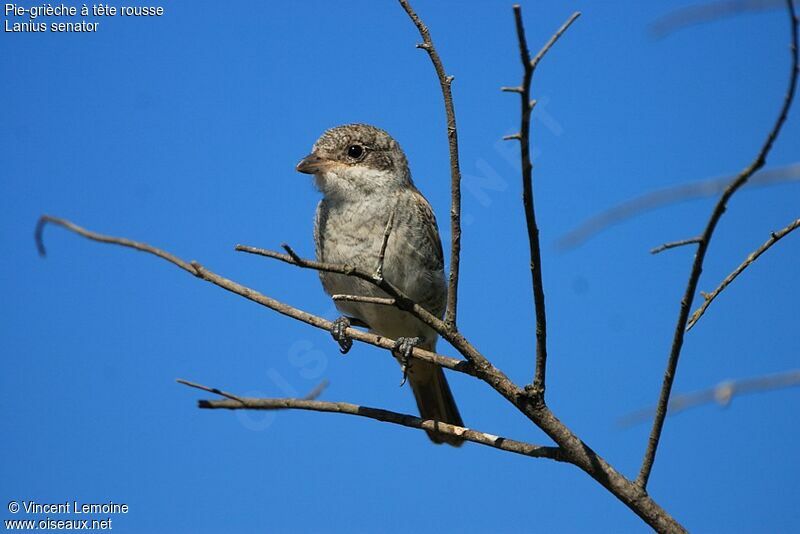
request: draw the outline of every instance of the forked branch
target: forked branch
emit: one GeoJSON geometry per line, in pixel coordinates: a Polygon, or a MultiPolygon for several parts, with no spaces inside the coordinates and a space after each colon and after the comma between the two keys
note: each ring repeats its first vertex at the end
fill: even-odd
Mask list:
{"type": "MultiPolygon", "coordinates": [[[[494,366],[458,332],[447,329],[454,347],[470,357],[469,361],[457,360],[417,348],[412,351],[412,357],[449,369],[475,376],[490,385],[553,439],[563,452],[563,460],[576,465],[608,490],[656,530],[670,532],[683,532],[681,525],[647,495],[617,471],[570,430],[542,403],[530,397],[494,366]]],[[[63,219],[44,215],[37,225],[37,244],[43,252],[42,230],[48,223],[61,226],[88,239],[104,243],[119,245],[149,253],[173,263],[196,277],[285,315],[326,331],[331,330],[331,322],[273,299],[242,285],[213,273],[196,262],[187,262],[158,248],[132,240],[95,233],[63,219]]],[[[350,327],[346,332],[353,339],[392,351],[395,341],[350,327]]],[[[292,254],[282,255],[275,253],[283,261],[303,267],[341,269],[344,275],[347,266],[331,266],[302,259],[289,249],[292,254]]],[[[241,405],[244,399],[228,395],[230,400],[241,405]]],[[[426,429],[425,425],[420,421],[421,428],[426,429]]],[[[371,279],[368,273],[362,274],[371,279]]]]}
{"type": "Polygon", "coordinates": [[[777,117],[764,142],[753,160],[727,187],[716,204],[697,245],[697,249],[684,294],[680,305],[680,309],[652,428],[637,480],[638,486],[645,488],[649,479],[667,412],[669,400],[685,335],[690,309],[693,302],[706,253],[716,227],[726,208],[729,200],[765,163],[768,155],[786,119],[793,100],[797,84],[798,70],[798,22],[792,0],[785,0],[789,17],[791,37],[790,53],[791,57],[788,87],[777,117]]]}
{"type": "MultiPolygon", "coordinates": [[[[558,447],[545,447],[509,440],[481,432],[422,419],[409,415],[345,403],[320,401],[313,399],[250,399],[195,384],[187,384],[224,396],[223,400],[201,401],[202,408],[249,409],[299,409],[350,414],[454,436],[510,452],[568,462],[583,470],[655,529],[661,532],[683,532],[683,527],[646,494],[646,486],[663,425],[663,412],[658,412],[639,478],[634,482],[623,476],[560,421],[544,402],[546,367],[546,325],[538,228],[535,217],[530,152],[531,81],[536,67],[547,52],[578,16],[574,13],[532,60],[529,55],[519,6],[514,9],[524,73],[522,84],[505,90],[518,93],[522,101],[521,130],[510,138],[521,141],[524,204],[531,252],[531,271],[537,319],[537,365],[532,387],[523,389],[510,380],[465,338],[456,326],[458,273],[460,246],[460,177],[456,126],[450,87],[453,77],[447,76],[426,27],[405,0],[399,1],[419,31],[423,41],[420,47],[427,51],[437,73],[444,97],[450,150],[452,199],[451,216],[452,241],[448,304],[444,321],[432,315],[380,276],[345,265],[334,265],[303,259],[286,245],[286,254],[241,246],[236,249],[271,257],[304,268],[337,273],[362,279],[382,289],[388,296],[337,295],[339,299],[363,300],[407,310],[435,330],[465,357],[463,361],[415,348],[412,357],[477,377],[499,393],[552,439],[558,447]]],[[[792,20],[793,44],[793,71],[784,105],[776,123],[756,159],[728,185],[697,242],[697,253],[689,278],[659,402],[659,411],[667,406],[660,401],[668,401],[691,303],[710,239],[730,197],[763,165],[791,105],[797,77],[797,29],[793,6],[787,0],[792,20]]],[[[195,262],[187,262],[164,251],[143,243],[94,233],[61,219],[44,215],[37,230],[37,240],[41,247],[41,231],[46,223],[57,224],[90,239],[124,246],[153,254],[174,264],[197,277],[280,313],[325,330],[332,326],[329,321],[292,307],[218,275],[195,262]]],[[[394,341],[350,327],[346,332],[351,338],[392,351],[394,341]]],[[[387,225],[384,243],[388,240],[392,225],[387,225]]]]}
{"type": "Polygon", "coordinates": [[[530,255],[530,264],[536,320],[536,364],[531,393],[544,397],[546,385],[547,333],[545,301],[539,233],[535,212],[532,179],[532,163],[530,155],[530,118],[535,102],[530,98],[532,78],[540,61],[560,37],[581,14],[577,11],[560,27],[533,59],[530,58],[520,6],[514,4],[513,9],[521,61],[523,68],[523,77],[521,85],[517,87],[502,87],[503,92],[519,93],[521,106],[521,121],[519,133],[504,137],[508,140],[518,140],[520,144],[522,176],[523,204],[528,236],[530,255]]]}

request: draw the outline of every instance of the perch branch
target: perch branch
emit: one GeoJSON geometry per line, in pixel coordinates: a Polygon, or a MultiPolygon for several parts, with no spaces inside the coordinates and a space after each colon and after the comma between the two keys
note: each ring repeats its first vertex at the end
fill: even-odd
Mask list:
{"type": "Polygon", "coordinates": [[[561,449],[557,447],[541,446],[509,439],[462,427],[381,409],[362,406],[344,402],[317,401],[312,399],[284,398],[243,398],[212,388],[184,380],[178,379],[178,383],[226,397],[228,400],[199,400],[198,407],[208,409],[235,409],[272,410],[295,409],[354,415],[417,429],[436,432],[443,435],[452,436],[505,451],[537,458],[547,458],[561,462],[566,461],[566,457],[561,449]]]}
{"type": "Polygon", "coordinates": [[[686,327],[687,332],[693,327],[705,312],[708,307],[719,294],[735,279],[747,268],[752,264],[765,252],[782,238],[800,226],[800,218],[794,221],[780,231],[773,232],[768,240],[760,247],[749,255],[746,260],[727,276],[715,290],[707,294],[702,294],[704,298],[704,302],[692,315],[686,327]]]}
{"type": "Polygon", "coordinates": [[[689,313],[697,287],[706,253],[717,224],[725,211],[729,200],[748,180],[756,172],[764,166],[767,157],[786,119],[794,97],[798,74],[798,27],[793,0],[786,0],[791,32],[791,44],[790,48],[791,66],[787,91],[783,99],[780,111],[763,144],[753,160],[727,187],[714,207],[707,224],[700,238],[684,295],[681,301],[680,309],[654,420],[641,468],[636,482],[641,488],[646,488],[655,458],[666,414],[670,396],[684,339],[689,313]]]}
{"type": "Polygon", "coordinates": [[[427,27],[413,9],[407,0],[399,0],[401,5],[416,27],[424,42],[416,45],[427,52],[434,67],[441,89],[443,97],[447,124],[447,134],[450,158],[451,190],[451,208],[450,212],[451,232],[451,247],[450,268],[445,323],[450,327],[455,327],[457,323],[457,297],[459,277],[461,230],[461,178],[459,158],[458,137],[451,87],[453,76],[447,75],[442,62],[433,42],[427,27]]]}
{"type": "MultiPolygon", "coordinates": [[[[735,396],[752,393],[769,391],[791,387],[800,386],[800,370],[793,370],[785,372],[754,378],[743,379],[736,381],[724,381],[714,387],[700,391],[675,396],[669,403],[667,415],[672,416],[687,409],[710,403],[716,403],[722,406],[727,406],[735,396]]],[[[618,424],[624,427],[631,426],[648,420],[655,412],[654,407],[632,413],[620,419],[618,424]]]]}
{"type": "Polygon", "coordinates": [[[454,327],[448,325],[412,300],[395,286],[384,279],[377,280],[371,274],[348,265],[329,264],[299,257],[287,244],[283,246],[290,254],[283,254],[270,250],[242,245],[236,245],[235,250],[272,258],[303,268],[352,276],[370,283],[381,289],[394,299],[393,305],[410,313],[432,328],[462,354],[471,364],[476,376],[487,382],[514,404],[519,393],[515,384],[499,370],[495,367],[454,327]]]}
{"type": "Polygon", "coordinates": [[[284,248],[289,254],[283,254],[275,251],[244,245],[236,245],[235,250],[274,259],[302,268],[345,275],[355,277],[374,285],[386,293],[394,300],[393,304],[399,308],[408,311],[448,340],[453,331],[441,320],[416,303],[398,288],[383,278],[376,278],[373,274],[348,265],[327,263],[301,258],[289,245],[283,244],[284,248]]]}
{"type": "Polygon", "coordinates": [[[522,176],[523,202],[530,252],[530,262],[536,321],[536,362],[533,386],[531,392],[543,396],[546,388],[547,336],[545,301],[539,232],[535,214],[532,181],[532,164],[530,156],[530,118],[534,103],[530,98],[532,78],[540,61],[560,37],[581,14],[577,11],[559,28],[532,60],[529,53],[520,6],[515,4],[513,8],[521,62],[523,66],[523,78],[520,87],[502,88],[505,92],[514,92],[520,94],[521,112],[520,132],[503,138],[507,140],[518,140],[520,144],[522,176]]]}
{"type": "MultiPolygon", "coordinates": [[[[187,262],[156,247],[123,238],[109,236],[92,232],[61,218],[44,215],[38,221],[36,234],[39,251],[44,251],[42,236],[44,226],[49,223],[61,226],[90,240],[127,247],[149,253],[166,260],[197,277],[284,315],[329,332],[333,323],[322,318],[293,307],[264,295],[250,288],[213,273],[196,262],[187,262]]],[[[441,367],[476,376],[477,372],[469,362],[444,356],[415,347],[410,355],[415,358],[433,363],[441,367]]],[[[352,328],[348,328],[346,332],[353,339],[391,351],[394,349],[394,340],[352,328]]],[[[483,374],[489,375],[492,370],[483,370],[483,374]]]]}
{"type": "MultiPolygon", "coordinates": [[[[562,449],[565,460],[576,465],[609,491],[654,529],[667,532],[684,532],[684,528],[640,488],[617,471],[561,422],[538,397],[532,397],[493,366],[457,331],[448,330],[453,346],[470,357],[469,362],[443,356],[414,347],[412,357],[449,369],[476,376],[488,384],[547,434],[562,449]]],[[[326,331],[330,331],[331,322],[280,302],[249,288],[215,274],[195,262],[188,263],[155,247],[126,239],[102,235],[84,229],[66,220],[44,215],[38,224],[54,223],[89,239],[105,243],[120,245],[151,253],[180,267],[197,277],[282,314],[326,331]]],[[[349,327],[347,334],[354,339],[391,351],[394,347],[394,341],[349,327]]],[[[288,263],[297,263],[310,268],[313,263],[296,256],[273,253],[288,263]]],[[[37,233],[41,244],[41,229],[37,233]]]]}

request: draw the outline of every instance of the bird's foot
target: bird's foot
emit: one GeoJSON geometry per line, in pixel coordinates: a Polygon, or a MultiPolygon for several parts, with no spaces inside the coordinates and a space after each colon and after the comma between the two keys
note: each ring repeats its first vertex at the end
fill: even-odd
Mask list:
{"type": "Polygon", "coordinates": [[[409,360],[414,347],[415,347],[425,339],[421,337],[399,337],[395,342],[393,350],[397,355],[403,375],[400,385],[401,387],[407,382],[409,360]]]}
{"type": "Polygon", "coordinates": [[[330,330],[332,337],[339,344],[340,352],[345,355],[351,348],[353,344],[353,341],[351,337],[347,335],[346,330],[351,326],[351,322],[349,318],[344,316],[341,316],[332,323],[330,330]]]}

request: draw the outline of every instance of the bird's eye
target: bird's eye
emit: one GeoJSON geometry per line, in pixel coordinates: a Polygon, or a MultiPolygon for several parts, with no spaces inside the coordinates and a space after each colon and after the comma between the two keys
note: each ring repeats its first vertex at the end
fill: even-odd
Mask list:
{"type": "Polygon", "coordinates": [[[361,158],[364,153],[364,148],[359,145],[356,144],[349,146],[347,150],[347,154],[350,158],[357,159],[361,158]]]}

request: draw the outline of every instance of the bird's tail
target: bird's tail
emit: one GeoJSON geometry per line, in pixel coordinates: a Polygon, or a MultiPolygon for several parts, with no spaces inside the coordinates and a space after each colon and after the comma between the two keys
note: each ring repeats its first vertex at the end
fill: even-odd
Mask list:
{"type": "MultiPolygon", "coordinates": [[[[427,419],[459,426],[464,426],[462,420],[446,378],[441,368],[435,365],[422,361],[416,360],[409,363],[408,379],[416,400],[421,418],[427,419]]],[[[446,443],[453,446],[458,447],[463,444],[463,440],[455,437],[439,434],[432,432],[428,432],[429,438],[436,444],[446,443]]]]}

